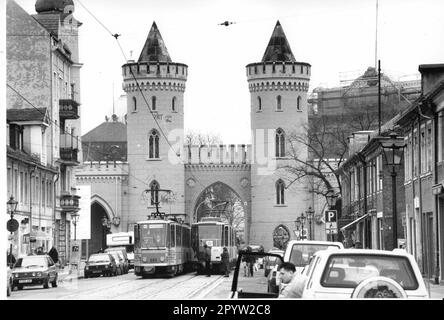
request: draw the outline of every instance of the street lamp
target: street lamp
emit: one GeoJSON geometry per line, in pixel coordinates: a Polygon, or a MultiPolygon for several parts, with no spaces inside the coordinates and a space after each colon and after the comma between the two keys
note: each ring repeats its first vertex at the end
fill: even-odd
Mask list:
{"type": "Polygon", "coordinates": [[[334,207],[336,204],[337,199],[338,197],[335,193],[333,189],[329,189],[326,196],[327,202],[328,205],[330,209],[334,207]]]}
{"type": "Polygon", "coordinates": [[[381,142],[381,146],[382,146],[387,165],[392,166],[392,170],[391,174],[392,180],[392,209],[393,241],[393,248],[397,248],[397,217],[396,184],[396,178],[397,174],[396,170],[396,166],[400,165],[402,160],[403,152],[405,145],[402,141],[396,141],[396,134],[390,134],[390,139],[387,141],[381,142]]]}
{"type": "Polygon", "coordinates": [[[102,250],[104,246],[105,248],[106,246],[106,235],[108,230],[111,226],[110,225],[111,223],[109,219],[105,216],[103,216],[101,220],[102,226],[103,227],[102,230],[103,235],[102,244],[102,250]]]}
{"type": "Polygon", "coordinates": [[[14,219],[14,214],[16,210],[18,203],[19,202],[15,201],[13,196],[11,196],[7,203],[7,205],[9,212],[10,216],[10,220],[8,221],[7,226],[8,231],[10,231],[11,235],[10,252],[9,257],[10,265],[12,268],[13,263],[12,262],[12,235],[18,228],[18,224],[17,220],[14,219]]]}
{"type": "Polygon", "coordinates": [[[314,211],[310,206],[306,212],[307,219],[309,223],[309,240],[313,240],[312,227],[312,222],[314,218],[314,211]]]}
{"type": "Polygon", "coordinates": [[[76,228],[79,218],[80,215],[76,212],[72,212],[71,214],[72,222],[74,225],[74,241],[76,241],[76,228]]]}

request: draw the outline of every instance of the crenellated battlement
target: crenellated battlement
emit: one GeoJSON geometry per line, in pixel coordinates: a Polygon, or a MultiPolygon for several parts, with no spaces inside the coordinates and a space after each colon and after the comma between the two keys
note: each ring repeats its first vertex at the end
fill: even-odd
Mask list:
{"type": "Polygon", "coordinates": [[[251,145],[243,145],[245,144],[237,145],[232,144],[230,145],[210,145],[212,146],[204,145],[200,146],[198,145],[184,146],[184,163],[187,164],[249,164],[251,160],[251,145]]]}
{"type": "Polygon", "coordinates": [[[124,81],[133,80],[133,74],[138,79],[144,78],[151,79],[161,79],[165,78],[170,79],[175,79],[185,81],[187,80],[188,70],[188,66],[184,64],[180,63],[166,62],[130,62],[123,65],[122,68],[122,74],[124,81]]]}
{"type": "Polygon", "coordinates": [[[311,73],[311,65],[303,62],[262,62],[260,63],[253,63],[246,66],[247,76],[249,84],[249,92],[268,91],[293,91],[308,92],[311,73]]]}

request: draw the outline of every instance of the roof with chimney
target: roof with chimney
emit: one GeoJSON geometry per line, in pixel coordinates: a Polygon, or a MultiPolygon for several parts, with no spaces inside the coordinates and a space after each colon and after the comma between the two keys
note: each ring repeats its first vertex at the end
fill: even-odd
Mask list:
{"type": "Polygon", "coordinates": [[[292,52],[288,41],[286,37],[282,27],[279,21],[277,21],[271,37],[262,59],[262,62],[297,62],[292,52]]]}
{"type": "Polygon", "coordinates": [[[167,49],[161,35],[159,29],[154,21],[150,30],[144,46],[137,62],[172,62],[167,49]]]}

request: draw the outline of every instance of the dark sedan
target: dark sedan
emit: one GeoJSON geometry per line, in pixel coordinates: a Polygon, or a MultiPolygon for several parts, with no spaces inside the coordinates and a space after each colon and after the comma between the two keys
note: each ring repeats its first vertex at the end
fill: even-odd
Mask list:
{"type": "Polygon", "coordinates": [[[114,258],[111,254],[107,253],[99,253],[97,254],[92,254],[86,263],[84,270],[84,278],[94,277],[102,275],[107,276],[117,276],[117,266],[114,258]]]}
{"type": "Polygon", "coordinates": [[[57,287],[57,283],[58,273],[55,265],[52,259],[47,255],[31,255],[19,258],[15,264],[12,272],[13,274],[13,288],[17,287],[20,291],[25,286],[31,286],[42,285],[45,289],[49,288],[49,283],[51,283],[52,287],[57,287]]]}

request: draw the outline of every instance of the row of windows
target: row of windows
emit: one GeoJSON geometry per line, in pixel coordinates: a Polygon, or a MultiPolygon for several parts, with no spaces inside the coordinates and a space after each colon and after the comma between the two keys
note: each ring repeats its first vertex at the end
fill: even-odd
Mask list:
{"type": "MultiPolygon", "coordinates": [[[[170,105],[172,113],[173,112],[177,112],[177,98],[175,97],[174,96],[171,100],[171,105],[170,105]]],[[[151,99],[151,110],[153,111],[157,111],[157,100],[156,96],[152,96],[151,99]]],[[[136,97],[133,97],[132,100],[133,100],[132,105],[132,111],[135,112],[136,112],[138,107],[138,103],[136,97]]]]}
{"type": "MultiPolygon", "coordinates": [[[[405,161],[404,167],[405,171],[405,180],[407,181],[421,174],[431,172],[433,159],[432,158],[433,141],[432,136],[432,122],[431,120],[422,125],[420,129],[420,133],[418,136],[418,130],[414,128],[413,134],[409,133],[405,138],[406,145],[404,157],[405,161]]],[[[442,135],[442,118],[439,118],[438,127],[438,136],[442,135]]],[[[438,159],[440,158],[440,154],[438,152],[438,159]]]]}
{"type": "MultiPolygon", "coordinates": [[[[158,131],[156,129],[152,129],[149,135],[148,142],[149,152],[148,159],[159,159],[159,154],[160,150],[159,145],[159,139],[160,139],[158,131]]],[[[286,153],[285,152],[285,133],[283,129],[277,128],[275,136],[275,156],[279,158],[280,157],[285,157],[286,153]]]]}
{"type": "Polygon", "coordinates": [[[27,172],[20,172],[15,168],[13,172],[11,168],[7,168],[7,180],[8,184],[7,189],[8,195],[14,196],[15,200],[23,204],[29,204],[32,196],[32,204],[40,204],[44,207],[52,207],[53,203],[53,182],[49,179],[41,179],[38,177],[30,177],[27,172]]]}
{"type": "MultiPolygon", "coordinates": [[[[275,110],[278,111],[283,111],[283,107],[282,98],[279,94],[276,98],[276,106],[275,110]]],[[[257,98],[257,111],[261,111],[263,110],[262,101],[261,97],[259,95],[257,98]]],[[[296,102],[296,108],[299,112],[301,110],[302,106],[302,99],[299,95],[296,102]]]]}

